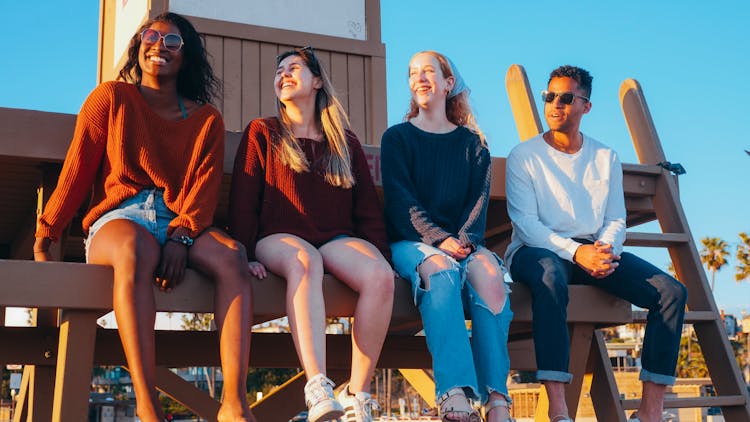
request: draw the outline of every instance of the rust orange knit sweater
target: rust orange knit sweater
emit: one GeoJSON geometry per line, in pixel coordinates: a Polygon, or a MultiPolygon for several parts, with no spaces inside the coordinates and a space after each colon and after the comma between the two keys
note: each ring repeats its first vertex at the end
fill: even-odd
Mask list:
{"type": "Polygon", "coordinates": [[[56,187],[40,217],[36,237],[47,237],[56,240],[93,188],[89,210],[83,220],[84,232],[102,215],[144,188],[154,187],[163,189],[165,204],[178,215],[170,222],[169,232],[178,227],[189,228],[192,237],[211,225],[217,203],[223,171],[224,137],[224,125],[220,113],[210,105],[202,105],[183,121],[164,120],[149,107],[135,85],[121,82],[106,82],[96,87],[86,100],[78,116],[74,134],[56,187]]]}

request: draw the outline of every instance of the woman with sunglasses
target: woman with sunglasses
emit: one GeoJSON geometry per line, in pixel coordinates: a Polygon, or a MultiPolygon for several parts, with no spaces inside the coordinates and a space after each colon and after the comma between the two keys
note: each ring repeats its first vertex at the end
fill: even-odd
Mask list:
{"type": "Polygon", "coordinates": [[[267,269],[287,280],[286,304],[291,330],[298,356],[308,380],[304,390],[310,422],[331,420],[343,416],[344,421],[358,422],[371,421],[370,381],[386,335],[392,309],[394,274],[387,260],[390,256],[381,209],[363,150],[355,134],[350,131],[346,114],[334,93],[331,83],[311,47],[286,52],[278,56],[274,85],[278,117],[254,119],[246,128],[236,156],[230,195],[229,217],[231,234],[246,246],[251,274],[262,279],[267,269]],[[352,366],[350,379],[336,400],[332,394],[333,382],[326,377],[325,312],[322,284],[324,272],[329,272],[358,293],[352,330],[352,366]]]}
{"type": "Polygon", "coordinates": [[[424,51],[412,56],[408,69],[411,104],[403,123],[391,127],[383,134],[381,156],[386,218],[395,270],[412,284],[415,301],[421,313],[428,347],[432,356],[438,406],[443,421],[478,422],[481,418],[468,399],[482,399],[487,422],[510,421],[509,409],[510,399],[506,384],[509,368],[507,345],[508,328],[512,318],[502,261],[483,245],[490,186],[490,154],[484,137],[477,125],[469,103],[469,91],[452,62],[445,55],[432,51],[424,51]],[[466,328],[464,310],[468,311],[472,321],[472,342],[466,328]]]}
{"type": "Polygon", "coordinates": [[[34,248],[35,260],[48,260],[50,242],[56,241],[83,201],[93,192],[90,206],[83,220],[87,262],[112,266],[114,270],[113,304],[117,323],[136,397],[137,414],[142,421],[163,421],[164,417],[155,387],[155,307],[152,283],[165,292],[175,288],[183,278],[186,265],[211,277],[216,282],[215,315],[218,323],[224,384],[223,401],[217,417],[218,421],[254,421],[246,399],[246,379],[249,361],[251,308],[250,283],[242,245],[211,226],[221,185],[225,129],[220,113],[209,103],[221,89],[209,64],[201,38],[192,25],[178,14],[165,13],[147,22],[131,40],[127,61],[119,73],[120,79],[128,82],[104,82],[89,95],[79,114],[74,135],[57,186],[40,218],[34,248]]]}

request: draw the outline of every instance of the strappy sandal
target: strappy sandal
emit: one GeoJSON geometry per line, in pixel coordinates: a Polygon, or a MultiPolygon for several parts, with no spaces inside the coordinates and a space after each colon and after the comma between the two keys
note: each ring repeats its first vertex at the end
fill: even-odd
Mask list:
{"type": "Polygon", "coordinates": [[[457,387],[449,390],[438,398],[438,403],[442,422],[481,422],[481,418],[478,411],[472,407],[462,388],[457,387]],[[454,405],[460,403],[465,405],[457,409],[454,405]],[[458,416],[453,418],[448,417],[449,412],[450,413],[458,416]],[[456,398],[452,400],[450,398],[460,396],[462,400],[456,398]]]}
{"type": "MultiPolygon", "coordinates": [[[[485,420],[489,420],[489,413],[494,409],[499,407],[503,407],[507,409],[510,415],[510,403],[503,399],[497,399],[488,401],[488,403],[484,405],[484,416],[485,420]]],[[[501,422],[515,422],[515,420],[510,416],[501,422]]]]}
{"type": "Polygon", "coordinates": [[[572,418],[565,414],[561,414],[559,415],[553,416],[550,420],[550,422],[574,422],[572,418]]]}
{"type": "Polygon", "coordinates": [[[633,413],[632,413],[628,419],[628,422],[640,422],[640,418],[637,411],[633,413]]]}

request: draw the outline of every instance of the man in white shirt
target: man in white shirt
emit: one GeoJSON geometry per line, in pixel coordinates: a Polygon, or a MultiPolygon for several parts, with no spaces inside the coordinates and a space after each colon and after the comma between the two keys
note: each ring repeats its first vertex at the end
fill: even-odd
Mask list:
{"type": "Polygon", "coordinates": [[[654,266],[630,253],[622,252],[626,226],[621,164],[614,151],[579,131],[581,119],[592,107],[590,100],[592,78],[587,71],[573,66],[563,66],[551,72],[547,91],[543,92],[544,114],[550,130],[516,146],[507,158],[506,185],[509,215],[513,224],[512,240],[506,253],[506,260],[513,280],[530,286],[533,299],[533,331],[537,364],[537,377],[545,386],[549,399],[549,415],[552,422],[571,421],[564,398],[564,387],[573,377],[568,371],[570,345],[567,324],[568,284],[594,285],[649,310],[641,359],[642,365],[643,397],[639,410],[631,416],[631,420],[660,422],[666,385],[673,385],[687,292],[682,284],[654,266]]]}

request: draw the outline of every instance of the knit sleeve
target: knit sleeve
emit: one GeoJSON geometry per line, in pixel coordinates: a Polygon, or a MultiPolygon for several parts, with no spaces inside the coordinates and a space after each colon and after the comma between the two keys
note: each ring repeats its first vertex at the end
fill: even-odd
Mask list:
{"type": "Polygon", "coordinates": [[[452,235],[433,222],[425,208],[421,205],[417,197],[417,191],[412,179],[408,164],[408,156],[403,139],[390,128],[383,135],[381,145],[381,160],[386,221],[394,235],[401,239],[418,241],[435,246],[452,235]]]}
{"type": "Polygon", "coordinates": [[[353,188],[353,220],[357,237],[364,239],[376,246],[386,259],[390,261],[391,255],[387,239],[381,203],[378,198],[366,158],[360,143],[352,132],[347,132],[352,165],[352,169],[355,180],[355,184],[353,188]]]}
{"type": "Polygon", "coordinates": [[[187,191],[177,216],[169,224],[168,233],[179,227],[189,228],[191,237],[196,237],[204,230],[211,225],[218,201],[223,173],[225,128],[222,117],[217,111],[208,118],[200,130],[196,140],[197,147],[190,164],[190,168],[183,187],[187,191]]]}
{"type": "Polygon", "coordinates": [[[469,243],[475,246],[483,244],[484,236],[486,225],[487,210],[490,198],[491,176],[491,159],[489,151],[486,147],[482,146],[477,138],[475,161],[472,165],[470,185],[468,187],[469,195],[462,216],[463,223],[458,233],[459,239],[464,243],[469,243]]]}
{"type": "Polygon", "coordinates": [[[67,153],[56,187],[39,218],[37,231],[35,236],[39,238],[45,237],[54,240],[58,240],[63,230],[68,224],[89,193],[93,185],[105,151],[107,142],[109,117],[114,97],[115,83],[109,82],[100,85],[92,91],[84,103],[78,115],[72,140],[67,153]]]}
{"type": "Polygon", "coordinates": [[[228,220],[228,232],[246,247],[248,260],[255,260],[255,249],[259,228],[258,224],[260,216],[265,183],[265,151],[268,146],[270,134],[268,128],[261,119],[254,119],[245,129],[235,157],[229,199],[228,220]]]}

